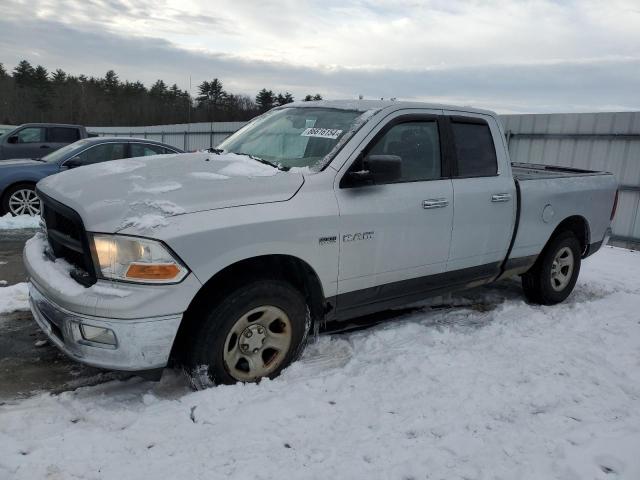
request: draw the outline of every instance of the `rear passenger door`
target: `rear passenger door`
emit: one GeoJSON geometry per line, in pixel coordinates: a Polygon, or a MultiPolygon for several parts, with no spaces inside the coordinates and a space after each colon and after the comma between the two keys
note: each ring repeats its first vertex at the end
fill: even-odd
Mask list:
{"type": "Polygon", "coordinates": [[[448,132],[452,142],[453,168],[452,177],[454,201],[454,214],[452,238],[447,271],[466,270],[465,277],[469,280],[489,278],[499,272],[499,268],[506,255],[512,236],[516,213],[516,195],[515,184],[510,170],[501,132],[493,117],[480,114],[466,114],[460,117],[453,114],[448,116],[448,132]]]}
{"type": "Polygon", "coordinates": [[[80,133],[78,129],[70,127],[47,127],[47,138],[50,151],[56,150],[64,146],[75,142],[80,139],[80,133]]]}

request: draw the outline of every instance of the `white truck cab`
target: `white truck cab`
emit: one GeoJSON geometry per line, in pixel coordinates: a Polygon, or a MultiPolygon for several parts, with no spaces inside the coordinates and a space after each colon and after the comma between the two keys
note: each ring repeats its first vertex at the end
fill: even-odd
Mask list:
{"type": "Polygon", "coordinates": [[[615,179],[609,174],[535,165],[511,165],[501,125],[494,112],[430,104],[397,102],[322,102],[291,103],[261,115],[210,152],[124,160],[66,172],[41,181],[37,188],[43,204],[43,231],[25,247],[25,262],[30,275],[32,311],[37,322],[59,348],[80,361],[96,366],[140,372],[164,368],[171,357],[187,367],[196,387],[273,377],[298,357],[314,323],[346,319],[520,274],[526,297],[534,303],[555,304],[570,295],[579,273],[581,259],[595,252],[607,239],[617,196],[615,179]]]}

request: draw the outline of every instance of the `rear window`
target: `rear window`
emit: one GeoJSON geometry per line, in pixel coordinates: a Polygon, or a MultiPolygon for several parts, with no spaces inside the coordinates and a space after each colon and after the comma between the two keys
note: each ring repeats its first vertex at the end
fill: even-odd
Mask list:
{"type": "Polygon", "coordinates": [[[457,177],[472,177],[493,176],[497,175],[497,161],[495,148],[489,126],[485,123],[467,123],[456,121],[452,121],[452,125],[457,159],[457,177]]]}
{"type": "Polygon", "coordinates": [[[79,130],[74,128],[58,127],[50,127],[49,130],[49,141],[53,143],[71,143],[76,141],[80,139],[79,130]]]}

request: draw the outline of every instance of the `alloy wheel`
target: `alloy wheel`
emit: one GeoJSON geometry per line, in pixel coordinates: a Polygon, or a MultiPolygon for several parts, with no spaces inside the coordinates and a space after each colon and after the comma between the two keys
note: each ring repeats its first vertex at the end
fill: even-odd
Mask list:
{"type": "Polygon", "coordinates": [[[23,188],[14,192],[9,198],[9,209],[12,214],[16,216],[19,215],[30,215],[32,216],[39,215],[41,210],[40,200],[34,190],[29,188],[23,188]]]}

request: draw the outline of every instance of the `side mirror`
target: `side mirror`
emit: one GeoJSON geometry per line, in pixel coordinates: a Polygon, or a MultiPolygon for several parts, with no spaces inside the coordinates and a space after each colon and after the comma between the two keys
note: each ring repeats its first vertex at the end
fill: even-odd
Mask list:
{"type": "Polygon", "coordinates": [[[402,158],[396,155],[367,155],[362,161],[362,169],[359,171],[354,171],[348,172],[345,178],[347,181],[345,186],[353,187],[367,185],[391,183],[401,178],[402,172],[402,158]]]}
{"type": "Polygon", "coordinates": [[[65,162],[64,162],[63,166],[69,168],[74,168],[78,167],[82,165],[82,161],[80,157],[76,156],[77,157],[73,157],[65,162]]]}
{"type": "Polygon", "coordinates": [[[19,140],[19,138],[17,135],[13,135],[9,137],[8,136],[7,142],[10,144],[17,144],[19,140]]]}

